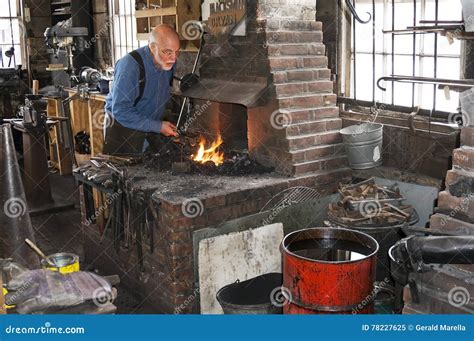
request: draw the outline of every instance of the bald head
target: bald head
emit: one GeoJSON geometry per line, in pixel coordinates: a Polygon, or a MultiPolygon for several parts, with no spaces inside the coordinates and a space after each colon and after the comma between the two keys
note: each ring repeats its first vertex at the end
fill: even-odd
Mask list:
{"type": "Polygon", "coordinates": [[[155,27],[154,27],[150,33],[149,42],[152,43],[156,43],[159,45],[164,44],[162,43],[166,40],[175,40],[179,41],[179,37],[176,31],[170,26],[166,24],[161,24],[155,27]]]}
{"type": "Polygon", "coordinates": [[[176,60],[179,54],[180,44],[179,34],[170,26],[166,24],[162,24],[152,28],[154,29],[150,32],[149,43],[149,47],[154,59],[155,65],[164,70],[170,70],[176,62],[176,60]]]}

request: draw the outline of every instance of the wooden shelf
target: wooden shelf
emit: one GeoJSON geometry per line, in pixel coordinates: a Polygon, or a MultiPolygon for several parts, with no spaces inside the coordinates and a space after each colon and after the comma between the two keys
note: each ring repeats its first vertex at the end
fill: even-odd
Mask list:
{"type": "Polygon", "coordinates": [[[57,5],[70,4],[71,4],[71,0],[64,0],[66,1],[61,1],[53,2],[52,1],[51,6],[57,5]]]}
{"type": "Polygon", "coordinates": [[[149,38],[149,33],[137,33],[137,39],[141,41],[147,41],[149,38]]]}
{"type": "Polygon", "coordinates": [[[158,16],[176,15],[177,13],[177,8],[175,7],[169,7],[165,8],[155,9],[139,10],[135,12],[135,17],[138,18],[146,18],[158,16]]]}
{"type": "Polygon", "coordinates": [[[56,16],[60,16],[69,15],[70,17],[71,13],[72,12],[62,12],[60,13],[54,13],[51,15],[56,16]]]}
{"type": "Polygon", "coordinates": [[[137,24],[137,39],[141,41],[147,41],[149,37],[149,33],[153,28],[162,23],[167,24],[175,28],[180,37],[181,43],[185,51],[194,50],[198,47],[200,42],[199,39],[190,43],[183,34],[183,27],[186,22],[193,20],[199,20],[201,15],[201,6],[200,1],[192,0],[147,0],[147,5],[148,9],[134,11],[137,24]],[[162,6],[159,8],[151,8],[154,6],[162,6]]]}

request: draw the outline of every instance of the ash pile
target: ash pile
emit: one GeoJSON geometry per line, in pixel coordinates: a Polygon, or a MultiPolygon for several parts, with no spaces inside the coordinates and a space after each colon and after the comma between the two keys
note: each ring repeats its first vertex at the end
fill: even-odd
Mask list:
{"type": "Polygon", "coordinates": [[[352,185],[344,185],[340,184],[338,191],[340,195],[340,200],[335,203],[329,204],[328,213],[328,224],[344,227],[377,227],[384,226],[413,225],[417,223],[419,218],[417,213],[413,206],[404,204],[405,199],[400,193],[399,188],[395,185],[389,187],[385,187],[377,185],[374,178],[369,179],[352,185]]]}

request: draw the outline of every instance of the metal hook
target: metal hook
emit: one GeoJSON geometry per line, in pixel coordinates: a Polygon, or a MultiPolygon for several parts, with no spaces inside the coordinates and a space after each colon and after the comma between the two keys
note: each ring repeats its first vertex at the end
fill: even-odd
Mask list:
{"type": "Polygon", "coordinates": [[[362,24],[366,24],[370,22],[372,18],[372,14],[368,12],[366,13],[369,15],[369,19],[367,21],[363,21],[358,14],[351,0],[346,0],[346,3],[349,9],[354,17],[355,20],[362,24]]]}
{"type": "Polygon", "coordinates": [[[381,77],[377,82],[377,86],[380,90],[385,91],[386,91],[386,87],[385,89],[381,84],[380,86],[380,82],[385,81],[389,78],[387,77],[381,77]]]}

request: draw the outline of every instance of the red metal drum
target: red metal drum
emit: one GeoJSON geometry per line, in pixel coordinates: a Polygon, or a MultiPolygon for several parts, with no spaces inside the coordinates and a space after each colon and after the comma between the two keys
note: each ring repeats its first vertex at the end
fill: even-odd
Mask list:
{"type": "Polygon", "coordinates": [[[283,292],[289,303],[284,308],[284,314],[320,314],[324,313],[347,314],[368,314],[373,313],[375,296],[373,292],[376,272],[376,255],[379,247],[377,241],[366,233],[340,228],[312,228],[294,232],[285,236],[281,245],[281,251],[283,255],[283,292]]]}

